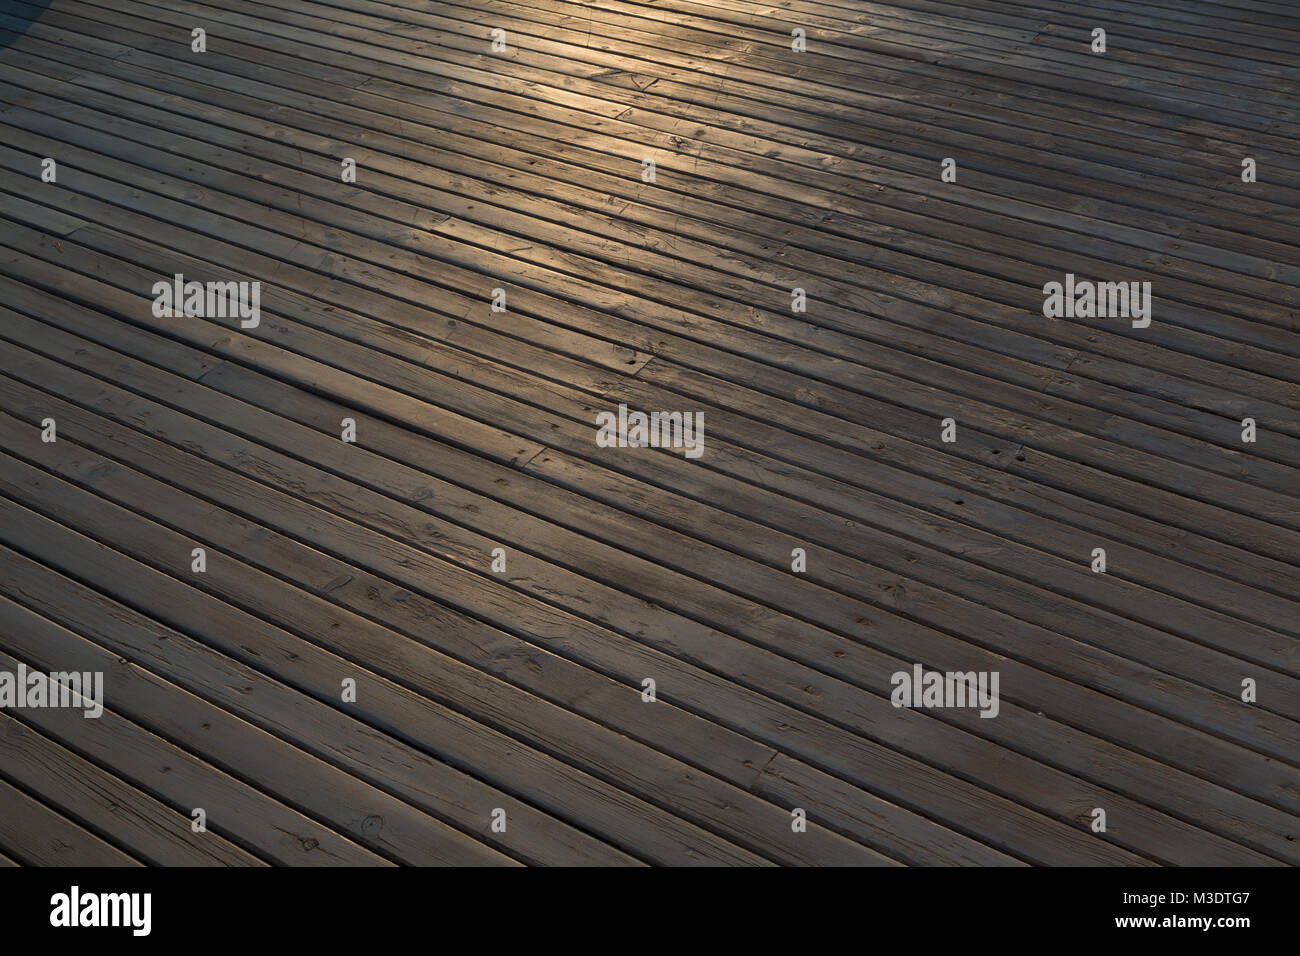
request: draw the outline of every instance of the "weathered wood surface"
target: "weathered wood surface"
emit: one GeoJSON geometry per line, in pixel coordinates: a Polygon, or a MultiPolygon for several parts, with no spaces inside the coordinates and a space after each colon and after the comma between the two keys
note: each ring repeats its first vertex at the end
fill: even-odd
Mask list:
{"type": "Polygon", "coordinates": [[[104,716],[57,708],[0,709],[0,864],[345,865],[1268,865],[1300,863],[1300,225],[1300,13],[1264,0],[1212,4],[757,0],[174,0],[3,0],[0,25],[0,671],[103,671],[104,716]],[[1043,285],[1065,277],[1152,283],[1152,320],[1045,318],[1043,285]],[[595,415],[618,408],[704,413],[704,452],[598,446],[595,415]],[[1000,711],[893,706],[893,676],[913,668],[999,674],[1000,711]],[[260,321],[156,314],[152,286],[178,273],[199,281],[260,282],[260,321]]]}

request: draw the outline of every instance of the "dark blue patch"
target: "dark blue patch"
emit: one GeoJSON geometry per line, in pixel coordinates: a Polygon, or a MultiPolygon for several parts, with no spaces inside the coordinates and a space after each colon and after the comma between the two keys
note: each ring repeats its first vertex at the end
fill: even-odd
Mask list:
{"type": "Polygon", "coordinates": [[[28,0],[24,3],[17,0],[0,0],[0,50],[2,50],[24,34],[31,25],[38,20],[50,4],[51,0],[28,0]]]}

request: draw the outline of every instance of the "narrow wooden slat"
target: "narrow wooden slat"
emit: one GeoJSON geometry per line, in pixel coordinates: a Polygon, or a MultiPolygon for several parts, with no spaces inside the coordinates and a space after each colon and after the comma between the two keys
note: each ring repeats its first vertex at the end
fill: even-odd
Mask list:
{"type": "Polygon", "coordinates": [[[212,832],[194,833],[191,816],[163,805],[7,714],[0,714],[0,747],[6,774],[17,783],[102,833],[111,833],[149,863],[157,865],[215,865],[238,866],[261,865],[261,861],[212,832]]]}
{"type": "MultiPolygon", "coordinates": [[[[285,506],[286,505],[281,505],[279,510],[283,510],[285,506]]],[[[245,495],[243,496],[240,497],[247,498],[247,495],[245,495]]]]}
{"type": "Polygon", "coordinates": [[[0,669],[102,670],[108,690],[103,717],[38,707],[0,714],[0,865],[687,865],[1296,865],[1300,710],[1300,385],[1300,232],[1300,16],[1279,0],[1100,0],[1083,8],[1036,0],[73,0],[11,0],[0,16],[0,669]],[[1043,318],[1041,288],[1065,275],[1153,282],[1153,324],[1043,318]],[[596,443],[595,413],[619,406],[704,413],[704,457],[596,443]],[[999,714],[891,705],[893,675],[917,664],[1001,675],[999,714]],[[151,287],[173,276],[261,282],[261,324],[153,314],[151,287]],[[1090,51],[1093,26],[1108,30],[1107,52],[1090,51]],[[188,827],[193,807],[208,812],[207,834],[188,827]]]}
{"type": "Polygon", "coordinates": [[[0,814],[0,845],[20,847],[22,860],[29,865],[95,867],[140,866],[140,863],[11,785],[0,776],[0,805],[4,812],[0,814]]]}
{"type": "MultiPolygon", "coordinates": [[[[118,715],[109,705],[100,718],[89,722],[77,712],[59,708],[31,709],[24,716],[42,733],[101,765],[112,766],[117,773],[157,799],[176,806],[199,805],[209,813],[211,829],[277,864],[308,866],[379,866],[392,864],[203,761],[169,741],[118,715]]],[[[20,661],[0,649],[0,667],[13,672],[20,661]]]]}
{"type": "MultiPolygon", "coordinates": [[[[6,628],[5,648],[27,656],[43,670],[78,670],[105,673],[106,692],[126,712],[137,717],[147,713],[149,722],[183,735],[187,748],[203,751],[212,746],[261,758],[261,772],[278,781],[278,787],[306,805],[316,804],[338,827],[352,831],[351,835],[408,863],[507,864],[510,859],[439,824],[433,818],[417,813],[302,752],[274,741],[271,735],[224,712],[217,707],[153,676],[124,657],[41,616],[7,598],[0,599],[0,619],[6,628]],[[208,746],[200,742],[203,736],[224,742],[208,746]]],[[[235,693],[241,677],[232,673],[230,690],[235,693]]],[[[107,625],[111,615],[103,614],[102,620],[107,625]]]]}

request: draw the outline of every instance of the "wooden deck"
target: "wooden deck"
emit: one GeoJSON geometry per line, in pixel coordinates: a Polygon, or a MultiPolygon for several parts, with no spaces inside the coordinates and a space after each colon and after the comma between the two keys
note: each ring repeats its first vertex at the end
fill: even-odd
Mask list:
{"type": "Polygon", "coordinates": [[[0,54],[0,672],[103,672],[104,714],[35,706],[0,709],[0,864],[1281,865],[1300,861],[1300,7],[1277,1],[858,0],[2,0],[0,54]],[[1043,317],[1044,285],[1064,278],[1152,283],[1152,319],[1043,317]],[[596,415],[619,408],[704,414],[703,452],[598,445],[596,415]],[[201,282],[260,282],[260,319],[155,315],[153,285],[177,275],[201,282]],[[893,674],[924,670],[997,673],[1000,709],[894,707],[893,674]]]}

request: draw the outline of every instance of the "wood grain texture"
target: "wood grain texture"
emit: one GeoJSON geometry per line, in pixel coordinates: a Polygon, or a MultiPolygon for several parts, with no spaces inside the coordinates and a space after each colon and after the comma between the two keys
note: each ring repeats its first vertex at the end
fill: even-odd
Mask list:
{"type": "Polygon", "coordinates": [[[0,9],[0,667],[104,672],[104,716],[43,707],[0,714],[0,864],[309,865],[1296,865],[1300,819],[1300,15],[1274,2],[1062,4],[1039,0],[392,0],[12,0],[0,9]],[[1152,283],[1152,323],[1043,317],[1043,285],[1065,277],[1152,283]],[[598,445],[596,414],[619,407],[704,414],[704,453],[598,445]],[[913,668],[999,674],[999,712],[893,706],[894,676],[913,668]],[[260,284],[260,318],[158,315],[152,287],[173,277],[260,284]]]}

